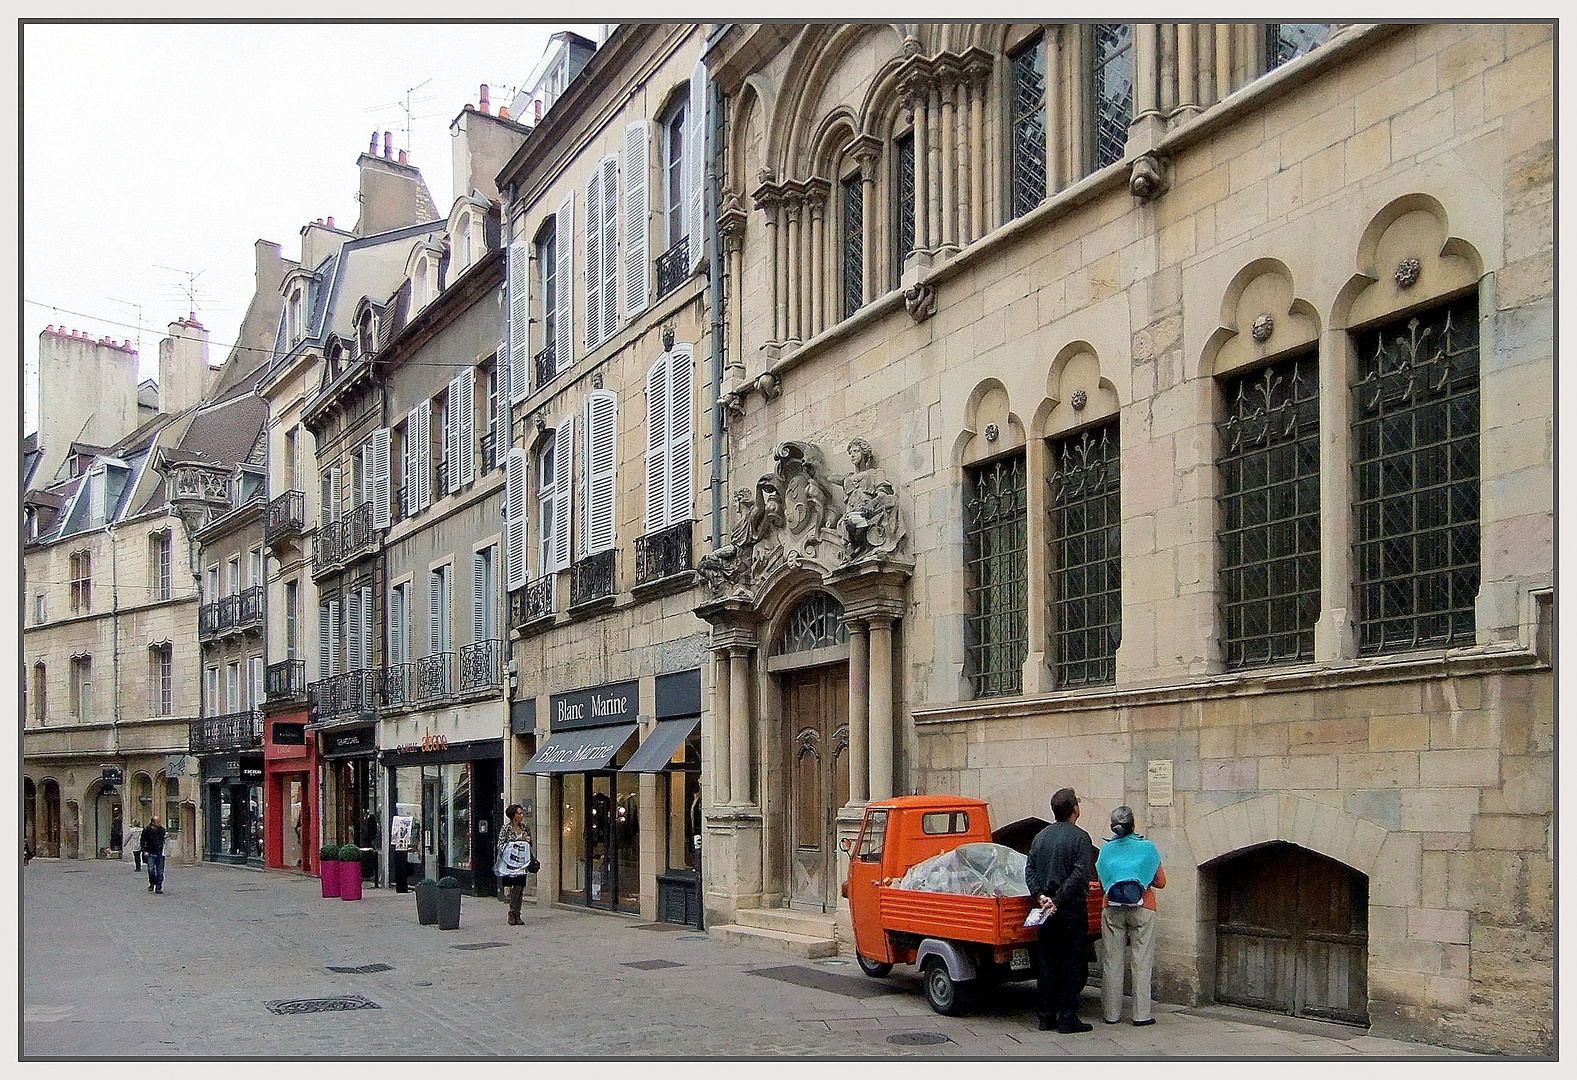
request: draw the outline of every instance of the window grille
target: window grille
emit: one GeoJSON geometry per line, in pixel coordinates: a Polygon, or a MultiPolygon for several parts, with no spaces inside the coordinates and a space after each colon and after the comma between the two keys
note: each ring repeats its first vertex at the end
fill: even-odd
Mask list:
{"type": "Polygon", "coordinates": [[[836,599],[825,593],[815,593],[804,600],[795,608],[783,630],[773,654],[779,655],[807,651],[847,642],[849,638],[843,607],[836,599]]]}
{"type": "Polygon", "coordinates": [[[1476,297],[1471,296],[1357,336],[1360,378],[1354,389],[1356,420],[1354,425],[1360,654],[1368,655],[1400,649],[1472,643],[1475,634],[1474,603],[1480,585],[1478,308],[1476,297]]]}
{"type": "Polygon", "coordinates": [[[970,612],[968,618],[969,638],[966,650],[966,670],[976,696],[1019,693],[1022,685],[1022,666],[1027,652],[1027,512],[1024,456],[1020,454],[970,470],[966,479],[965,532],[970,612]]]}
{"type": "Polygon", "coordinates": [[[896,150],[897,244],[895,279],[901,277],[904,260],[910,251],[914,249],[916,232],[915,213],[916,184],[914,135],[911,131],[896,141],[896,150]]]}
{"type": "Polygon", "coordinates": [[[1093,28],[1095,65],[1093,72],[1093,169],[1099,169],[1122,159],[1133,112],[1134,59],[1132,26],[1128,24],[1095,24],[1093,28]]]}
{"type": "Polygon", "coordinates": [[[1011,135],[1011,192],[1013,217],[1021,216],[1039,204],[1046,195],[1046,138],[1045,107],[1046,52],[1038,38],[1011,59],[1010,78],[1012,100],[1011,135]]]}
{"type": "Polygon", "coordinates": [[[1222,448],[1218,466],[1222,480],[1221,581],[1224,659],[1227,669],[1313,660],[1314,628],[1320,609],[1320,479],[1318,373],[1316,356],[1310,354],[1281,361],[1260,370],[1224,381],[1225,416],[1219,427],[1222,448]]]}
{"type": "Polygon", "coordinates": [[[1329,37],[1331,25],[1322,23],[1300,24],[1275,23],[1266,25],[1265,41],[1266,46],[1265,69],[1269,71],[1298,57],[1307,54],[1324,43],[1329,37]]]}
{"type": "Polygon", "coordinates": [[[863,302],[863,267],[864,263],[863,242],[863,183],[860,175],[856,174],[842,182],[843,207],[843,317],[848,318],[858,311],[863,302]]]}
{"type": "Polygon", "coordinates": [[[1119,478],[1119,433],[1115,421],[1061,440],[1054,445],[1054,470],[1050,478],[1053,558],[1052,593],[1055,614],[1054,645],[1054,683],[1061,688],[1114,682],[1114,656],[1121,639],[1121,586],[1119,478]]]}

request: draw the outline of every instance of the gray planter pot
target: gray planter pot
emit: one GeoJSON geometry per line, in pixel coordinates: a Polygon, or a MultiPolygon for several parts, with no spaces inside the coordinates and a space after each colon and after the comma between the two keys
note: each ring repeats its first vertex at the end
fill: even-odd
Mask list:
{"type": "Polygon", "coordinates": [[[436,924],[438,920],[439,889],[436,884],[430,881],[424,881],[417,884],[415,888],[416,900],[419,924],[424,925],[436,924]]]}
{"type": "Polygon", "coordinates": [[[437,922],[440,930],[455,930],[459,928],[462,890],[458,888],[435,888],[437,915],[437,922]]]}

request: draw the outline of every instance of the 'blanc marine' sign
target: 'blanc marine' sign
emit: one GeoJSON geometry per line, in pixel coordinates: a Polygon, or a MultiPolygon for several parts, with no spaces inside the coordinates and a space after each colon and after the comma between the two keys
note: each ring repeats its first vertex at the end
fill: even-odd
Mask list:
{"type": "Polygon", "coordinates": [[[551,731],[619,724],[637,723],[638,718],[638,683],[634,680],[551,696],[550,701],[551,731]]]}

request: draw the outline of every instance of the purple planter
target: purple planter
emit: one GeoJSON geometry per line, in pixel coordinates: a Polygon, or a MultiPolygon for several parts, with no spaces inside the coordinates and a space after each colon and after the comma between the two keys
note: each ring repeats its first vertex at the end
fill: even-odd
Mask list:
{"type": "Polygon", "coordinates": [[[320,876],[323,898],[336,898],[341,896],[340,864],[338,861],[320,860],[320,876]]]}
{"type": "Polygon", "coordinates": [[[360,861],[343,861],[338,864],[339,870],[340,897],[345,900],[360,900],[362,896],[362,870],[360,861]]]}

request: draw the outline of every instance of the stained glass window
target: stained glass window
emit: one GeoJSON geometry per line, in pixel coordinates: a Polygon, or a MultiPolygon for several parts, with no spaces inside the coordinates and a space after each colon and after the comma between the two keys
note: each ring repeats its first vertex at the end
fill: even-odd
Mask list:
{"type": "Polygon", "coordinates": [[[851,317],[863,304],[863,183],[858,173],[842,182],[843,236],[843,318],[851,317]]]}
{"type": "Polygon", "coordinates": [[[916,190],[914,137],[911,131],[896,141],[896,190],[897,241],[895,282],[901,275],[904,258],[915,247],[915,204],[916,190]]]}
{"type": "Polygon", "coordinates": [[[1054,642],[1054,679],[1059,688],[1114,682],[1114,657],[1121,640],[1121,527],[1119,493],[1119,435],[1116,421],[1059,440],[1054,446],[1054,469],[1050,478],[1052,531],[1052,599],[1055,613],[1054,642]]]}
{"type": "Polygon", "coordinates": [[[968,582],[966,586],[970,604],[966,666],[976,697],[1018,693],[1022,686],[1022,668],[1027,652],[1027,513],[1024,456],[1019,454],[970,470],[966,480],[965,530],[968,582]]]}

